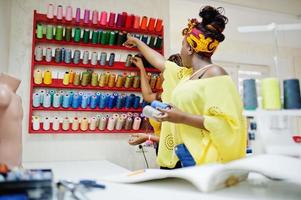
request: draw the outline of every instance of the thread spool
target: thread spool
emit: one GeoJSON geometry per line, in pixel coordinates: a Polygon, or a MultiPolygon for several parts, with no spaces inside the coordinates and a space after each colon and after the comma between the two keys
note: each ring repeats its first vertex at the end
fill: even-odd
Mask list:
{"type": "Polygon", "coordinates": [[[92,24],[97,24],[98,22],[98,16],[99,14],[97,10],[93,10],[92,15],[92,24]]]}
{"type": "Polygon", "coordinates": [[[72,121],[72,124],[71,128],[73,131],[77,131],[79,128],[79,121],[78,117],[74,117],[72,121]]]}
{"type": "Polygon", "coordinates": [[[283,81],[284,96],[284,109],[300,109],[301,107],[301,106],[300,87],[298,79],[288,79],[283,81]]]}
{"type": "Polygon", "coordinates": [[[114,53],[111,53],[109,59],[109,63],[108,64],[109,66],[113,66],[114,65],[115,55],[114,53]]]}
{"type": "Polygon", "coordinates": [[[66,117],[63,119],[62,128],[65,132],[66,131],[69,130],[70,126],[70,121],[68,117],[66,117]]]}
{"type": "Polygon", "coordinates": [[[92,117],[90,121],[89,129],[91,130],[95,130],[96,128],[97,119],[94,117],[92,117]]]}
{"type": "Polygon", "coordinates": [[[39,23],[37,23],[36,36],[36,37],[40,39],[43,38],[43,24],[39,23]]]}
{"type": "Polygon", "coordinates": [[[93,96],[91,96],[90,108],[93,109],[95,109],[97,105],[98,101],[97,103],[97,98],[94,94],[93,96]]]}
{"type": "Polygon", "coordinates": [[[56,131],[60,129],[60,122],[58,117],[54,117],[52,120],[52,130],[55,130],[56,131]]]}
{"type": "Polygon", "coordinates": [[[134,130],[139,130],[140,128],[141,122],[141,118],[139,117],[135,117],[134,120],[132,128],[134,130]]]}
{"type": "Polygon", "coordinates": [[[155,108],[156,109],[160,108],[161,109],[169,109],[170,107],[171,106],[165,103],[160,102],[160,101],[155,100],[151,102],[151,107],[155,108]]]}
{"type": "Polygon", "coordinates": [[[57,10],[56,18],[59,20],[62,20],[63,16],[63,9],[62,5],[58,5],[57,10]]]}
{"type": "Polygon", "coordinates": [[[145,106],[143,109],[143,110],[142,114],[146,117],[150,118],[154,118],[158,117],[161,113],[160,111],[150,106],[145,106]]]}
{"type": "Polygon", "coordinates": [[[92,65],[96,65],[97,63],[97,56],[98,58],[97,52],[93,52],[92,55],[91,59],[91,63],[92,65]]]}
{"type": "Polygon", "coordinates": [[[40,117],[38,116],[32,116],[32,129],[38,131],[36,130],[40,130],[40,117]]]}
{"type": "Polygon", "coordinates": [[[88,29],[84,29],[83,38],[83,42],[85,43],[89,43],[90,35],[90,30],[88,29]]]}
{"type": "Polygon", "coordinates": [[[71,70],[69,70],[70,77],[69,78],[69,83],[73,83],[75,74],[76,73],[71,70]]]}
{"type": "Polygon", "coordinates": [[[61,51],[61,60],[62,62],[65,58],[65,48],[62,48],[61,51]]]}
{"type": "Polygon", "coordinates": [[[124,104],[124,99],[122,95],[119,95],[117,98],[116,104],[116,108],[119,109],[123,108],[124,104]]]}
{"type": "Polygon", "coordinates": [[[52,84],[52,72],[50,70],[46,70],[44,73],[44,77],[43,82],[45,85],[49,85],[52,84]]]}
{"type": "Polygon", "coordinates": [[[105,66],[106,65],[107,53],[105,52],[101,52],[100,60],[100,64],[101,66],[105,66]]]}
{"type": "Polygon", "coordinates": [[[74,41],[75,42],[80,42],[81,36],[81,29],[78,27],[77,26],[74,30],[74,39],[73,37],[74,41]]]}
{"type": "Polygon", "coordinates": [[[131,130],[132,128],[133,123],[133,119],[131,117],[127,117],[125,123],[124,129],[127,130],[131,130]]]}
{"type": "Polygon", "coordinates": [[[125,42],[127,38],[127,33],[123,31],[121,32],[119,32],[117,36],[116,43],[116,44],[120,46],[123,45],[124,41],[125,42]]]}
{"type": "Polygon", "coordinates": [[[51,98],[50,94],[46,93],[45,92],[43,99],[43,107],[45,108],[49,108],[51,105],[51,98]]]}
{"type": "Polygon", "coordinates": [[[68,93],[70,97],[69,102],[69,106],[73,105],[72,104],[74,93],[73,91],[69,91],[68,93]]]}
{"type": "Polygon", "coordinates": [[[34,83],[37,84],[41,84],[43,79],[42,77],[42,73],[41,70],[37,69],[34,71],[34,83]]]}
{"type": "Polygon", "coordinates": [[[243,81],[243,97],[244,109],[249,110],[255,110],[257,107],[257,96],[256,87],[256,83],[254,79],[247,79],[243,81]]]}
{"type": "Polygon", "coordinates": [[[80,96],[78,94],[74,94],[72,100],[72,105],[71,103],[72,108],[76,109],[79,108],[80,104],[81,104],[80,100],[80,96]]]}
{"type": "Polygon", "coordinates": [[[132,17],[135,15],[129,15],[131,16],[127,16],[125,20],[125,28],[132,28],[134,18],[132,17]]]}
{"type": "Polygon", "coordinates": [[[135,98],[135,95],[133,94],[131,94],[127,96],[125,100],[125,108],[129,109],[129,108],[133,107],[134,102],[135,98]]]}
{"type": "Polygon", "coordinates": [[[62,107],[65,108],[69,108],[70,104],[70,95],[68,94],[64,94],[63,98],[62,107]]]}
{"type": "Polygon", "coordinates": [[[141,41],[145,43],[146,45],[148,42],[148,36],[146,35],[142,35],[141,41]]]}
{"type": "Polygon", "coordinates": [[[42,104],[44,99],[44,94],[46,94],[46,91],[45,90],[41,90],[39,91],[40,95],[40,104],[42,104]]]}
{"type": "Polygon", "coordinates": [[[116,86],[117,87],[119,88],[123,86],[123,84],[124,80],[122,75],[118,75],[117,77],[116,86]]]}
{"type": "Polygon", "coordinates": [[[80,76],[79,72],[76,72],[74,76],[74,77],[73,85],[77,85],[76,86],[80,84],[80,76]]]}
{"type": "Polygon", "coordinates": [[[65,72],[63,80],[63,85],[69,85],[70,76],[69,72],[65,72]]]}
{"type": "Polygon", "coordinates": [[[102,11],[101,14],[100,21],[100,25],[106,26],[107,24],[107,12],[106,11],[102,11]]]}
{"type": "Polygon", "coordinates": [[[120,130],[124,127],[125,121],[125,119],[121,117],[118,117],[117,120],[115,128],[116,130],[120,130]]]}
{"type": "Polygon", "coordinates": [[[103,31],[101,37],[100,43],[103,45],[107,45],[109,43],[110,33],[109,31],[103,31]]]}
{"type": "Polygon", "coordinates": [[[133,81],[133,88],[139,88],[140,86],[140,76],[134,76],[133,81]]]}
{"type": "Polygon", "coordinates": [[[263,106],[261,106],[265,109],[269,109],[272,110],[281,109],[280,91],[280,87],[279,80],[275,78],[267,78],[262,80],[262,88],[263,106]]]}
{"type": "Polygon", "coordinates": [[[85,24],[89,23],[90,19],[90,10],[86,9],[84,11],[84,22],[85,24]]]}
{"type": "Polygon", "coordinates": [[[49,24],[46,26],[46,39],[51,40],[53,39],[53,25],[49,24]]]}
{"type": "Polygon", "coordinates": [[[88,104],[89,97],[87,95],[83,95],[82,98],[81,104],[81,108],[85,108],[83,109],[87,108],[88,104]]]}
{"type": "Polygon", "coordinates": [[[111,46],[116,44],[116,34],[118,34],[113,31],[112,30],[109,34],[109,45],[111,45],[111,46]]]}
{"type": "Polygon", "coordinates": [[[156,22],[155,18],[150,18],[149,21],[148,25],[147,28],[148,26],[148,31],[154,31],[155,29],[155,20],[156,22]]]}
{"type": "Polygon", "coordinates": [[[74,51],[73,60],[74,65],[75,64],[79,64],[80,60],[80,54],[81,54],[80,50],[76,50],[74,51]]]}
{"type": "Polygon", "coordinates": [[[35,107],[39,107],[40,106],[40,102],[41,96],[40,98],[40,93],[36,92],[34,93],[32,99],[33,97],[33,101],[32,106],[35,107]]]}
{"type": "Polygon", "coordinates": [[[157,79],[157,75],[152,75],[150,79],[150,86],[153,90],[155,87],[157,79]]]}
{"type": "Polygon", "coordinates": [[[140,97],[139,96],[135,96],[133,106],[133,108],[138,109],[140,105],[140,97]]]}
{"type": "Polygon", "coordinates": [[[61,103],[60,104],[61,100],[60,102],[61,98],[61,95],[59,93],[55,93],[53,99],[53,101],[52,105],[55,109],[56,108],[60,107],[61,103]]]}
{"type": "Polygon", "coordinates": [[[147,30],[147,24],[148,18],[145,16],[143,16],[141,22],[140,29],[143,30],[147,30]]]}
{"type": "Polygon", "coordinates": [[[56,26],[55,33],[55,40],[61,41],[63,38],[63,27],[61,25],[57,25],[59,26],[56,26]]]}
{"type": "Polygon", "coordinates": [[[163,23],[162,19],[157,19],[155,27],[155,31],[157,32],[161,32],[163,28],[162,22],[163,23]]]}
{"type": "Polygon", "coordinates": [[[71,63],[71,53],[72,55],[71,49],[65,49],[65,53],[64,62],[68,64],[71,63]]]}
{"type": "MultiPolygon", "coordinates": [[[[83,56],[83,64],[88,64],[89,60],[89,51],[84,51],[83,56]]],[[[96,64],[97,62],[97,53],[96,55],[96,64]]]]}
{"type": "Polygon", "coordinates": [[[76,10],[76,14],[75,19],[76,23],[79,23],[80,22],[80,18],[81,12],[80,8],[77,8],[76,10]]]}
{"type": "Polygon", "coordinates": [[[125,85],[124,86],[125,88],[129,88],[132,87],[133,80],[133,76],[129,75],[128,75],[125,80],[125,85]]]}
{"type": "Polygon", "coordinates": [[[60,63],[62,60],[62,50],[60,48],[56,48],[55,51],[55,61],[56,63],[60,63]]]}
{"type": "Polygon", "coordinates": [[[100,76],[99,81],[99,85],[100,87],[104,87],[106,84],[105,85],[106,79],[106,74],[104,73],[103,72],[100,76]]]}
{"type": "Polygon", "coordinates": [[[116,27],[122,27],[122,22],[123,18],[122,20],[123,17],[121,13],[120,12],[117,16],[116,27]]]}
{"type": "Polygon", "coordinates": [[[115,82],[116,76],[115,74],[110,74],[109,78],[108,87],[114,87],[115,86],[115,82]]]}
{"type": "Polygon", "coordinates": [[[42,47],[38,46],[35,48],[35,60],[38,61],[42,61],[43,59],[43,51],[42,47]]]}
{"type": "Polygon", "coordinates": [[[80,124],[80,128],[83,132],[84,131],[88,130],[88,119],[84,117],[84,119],[83,117],[80,124]]]}
{"type": "Polygon", "coordinates": [[[108,101],[108,107],[109,109],[113,109],[114,108],[116,103],[115,99],[113,95],[110,95],[108,101]]]}
{"type": "Polygon", "coordinates": [[[48,47],[47,49],[46,47],[46,57],[45,58],[46,62],[51,62],[52,60],[52,49],[48,47]]]}
{"type": "Polygon", "coordinates": [[[87,86],[89,82],[89,73],[88,72],[84,72],[82,73],[81,86],[87,86]]]}
{"type": "Polygon", "coordinates": [[[139,29],[140,27],[140,16],[135,16],[133,28],[135,29],[139,29]]]}
{"type": "Polygon", "coordinates": [[[102,117],[100,120],[98,128],[100,129],[98,130],[105,130],[107,126],[107,118],[106,117],[102,117]]]}
{"type": "Polygon", "coordinates": [[[129,53],[126,59],[125,65],[126,67],[130,67],[132,64],[132,55],[130,54],[129,53]]]}
{"type": "Polygon", "coordinates": [[[114,117],[110,117],[108,120],[107,127],[107,129],[111,131],[114,130],[115,125],[116,123],[116,119],[114,117]]]}
{"type": "Polygon", "coordinates": [[[163,38],[160,36],[158,36],[156,41],[155,48],[159,48],[158,49],[162,48],[162,46],[163,38]]]}
{"type": "Polygon", "coordinates": [[[155,89],[160,90],[162,90],[162,86],[163,80],[161,76],[158,76],[156,81],[155,88],[155,89]]]}
{"type": "Polygon", "coordinates": [[[48,19],[53,19],[54,13],[54,8],[53,4],[48,4],[47,11],[47,15],[46,15],[48,19]]]}
{"type": "Polygon", "coordinates": [[[43,122],[43,130],[49,130],[50,128],[50,119],[48,117],[44,117],[43,122]]]}
{"type": "Polygon", "coordinates": [[[96,86],[98,85],[98,74],[94,72],[92,74],[92,78],[91,85],[95,87],[96,86]]]}
{"type": "Polygon", "coordinates": [[[116,14],[112,12],[110,12],[108,26],[113,27],[115,24],[115,20],[116,14]]]}
{"type": "Polygon", "coordinates": [[[97,30],[94,30],[92,33],[92,44],[97,44],[98,43],[99,33],[97,30]]]}
{"type": "Polygon", "coordinates": [[[66,11],[65,20],[67,21],[71,21],[72,20],[73,12],[72,7],[71,6],[67,6],[66,11]]]}

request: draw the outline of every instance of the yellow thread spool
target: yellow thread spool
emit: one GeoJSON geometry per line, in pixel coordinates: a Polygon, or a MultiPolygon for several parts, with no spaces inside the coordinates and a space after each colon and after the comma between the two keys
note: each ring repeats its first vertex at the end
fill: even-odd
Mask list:
{"type": "Polygon", "coordinates": [[[86,131],[88,128],[88,119],[84,117],[84,119],[83,117],[80,124],[80,128],[82,131],[86,131]]]}
{"type": "Polygon", "coordinates": [[[93,71],[92,76],[91,85],[93,86],[97,86],[98,84],[98,74],[94,72],[93,71]]]}
{"type": "Polygon", "coordinates": [[[116,76],[115,74],[110,74],[109,78],[108,87],[114,87],[115,86],[115,82],[116,76]]]}
{"type": "Polygon", "coordinates": [[[52,84],[52,72],[50,70],[46,70],[44,73],[44,84],[48,85],[52,84]]]}
{"type": "Polygon", "coordinates": [[[105,86],[107,86],[109,81],[109,78],[111,73],[110,72],[106,72],[105,75],[106,75],[105,82],[105,86]]]}
{"type": "Polygon", "coordinates": [[[122,87],[123,83],[123,76],[121,75],[119,75],[117,76],[116,87],[122,87]]]}
{"type": "Polygon", "coordinates": [[[70,78],[69,79],[69,83],[73,83],[74,79],[75,72],[74,72],[71,70],[69,70],[70,78]]]}
{"type": "Polygon", "coordinates": [[[126,88],[130,88],[132,85],[133,77],[130,75],[128,75],[125,80],[125,84],[124,87],[126,88]]]}
{"type": "Polygon", "coordinates": [[[263,109],[276,110],[281,109],[280,88],[280,84],[278,79],[274,78],[266,78],[262,80],[262,105],[263,109]]]}
{"type": "Polygon", "coordinates": [[[80,84],[80,75],[77,71],[74,76],[73,85],[77,85],[76,86],[80,84]]]}
{"type": "Polygon", "coordinates": [[[36,71],[35,69],[34,76],[34,83],[37,84],[41,84],[43,80],[42,74],[41,70],[37,69],[36,71]]]}
{"type": "Polygon", "coordinates": [[[99,85],[100,87],[104,87],[105,85],[106,78],[106,74],[104,73],[103,72],[100,76],[99,81],[99,85]]]}
{"type": "Polygon", "coordinates": [[[139,88],[140,86],[140,76],[135,76],[133,80],[133,88],[139,88]]]}
{"type": "Polygon", "coordinates": [[[68,85],[69,84],[70,76],[69,72],[65,72],[63,80],[63,85],[68,85]]]}
{"type": "Polygon", "coordinates": [[[83,72],[82,74],[81,85],[83,86],[87,86],[89,83],[89,73],[87,72],[83,72]]]}

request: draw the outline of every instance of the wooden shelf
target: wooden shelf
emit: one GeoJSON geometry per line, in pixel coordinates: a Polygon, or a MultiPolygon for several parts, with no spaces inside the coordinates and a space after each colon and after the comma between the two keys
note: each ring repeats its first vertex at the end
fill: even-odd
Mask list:
{"type": "Polygon", "coordinates": [[[36,21],[39,23],[52,24],[56,25],[73,26],[81,27],[86,28],[97,29],[110,30],[125,31],[131,33],[135,33],[148,35],[152,35],[163,36],[163,31],[160,32],[152,31],[138,29],[119,27],[113,26],[113,27],[101,25],[99,24],[92,24],[92,22],[90,19],[89,23],[84,23],[83,19],[80,19],[80,21],[78,24],[75,20],[75,18],[74,18],[70,21],[66,21],[65,19],[59,20],[58,20],[55,15],[53,19],[48,19],[46,15],[47,14],[42,14],[36,13],[35,18],[36,16],[36,21]]]}
{"type": "Polygon", "coordinates": [[[97,107],[98,108],[93,109],[89,107],[85,108],[80,108],[82,107],[76,108],[71,108],[73,107],[65,108],[61,107],[57,108],[52,107],[46,108],[41,106],[39,107],[32,107],[32,110],[35,111],[57,111],[64,112],[68,111],[79,112],[112,112],[116,113],[117,112],[142,112],[142,108],[136,108],[138,109],[132,108],[125,108],[119,109],[115,108],[111,109],[109,108],[101,109],[97,107]]]}
{"type": "MultiPolygon", "coordinates": [[[[71,68],[75,67],[80,68],[97,69],[112,70],[131,71],[136,71],[134,72],[141,71],[136,67],[127,67],[125,66],[125,62],[115,62],[113,66],[107,66],[109,65],[102,66],[98,64],[97,65],[93,65],[89,63],[87,64],[83,64],[81,59],[79,63],[80,64],[68,63],[61,62],[59,63],[55,62],[53,57],[52,62],[48,62],[43,59],[43,61],[34,61],[35,66],[36,65],[51,66],[70,67],[71,68]]],[[[154,68],[145,68],[145,69],[147,72],[160,73],[160,71],[158,69],[154,68]]]]}

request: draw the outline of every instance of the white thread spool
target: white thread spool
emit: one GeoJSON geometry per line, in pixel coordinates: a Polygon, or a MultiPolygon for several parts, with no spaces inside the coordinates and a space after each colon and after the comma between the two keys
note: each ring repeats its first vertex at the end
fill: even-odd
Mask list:
{"type": "Polygon", "coordinates": [[[104,117],[103,116],[100,120],[99,124],[99,128],[98,126],[99,130],[105,130],[107,125],[107,122],[108,118],[104,117]]]}
{"type": "Polygon", "coordinates": [[[69,130],[70,125],[70,121],[68,117],[65,117],[63,120],[62,129],[66,131],[69,130]]]}
{"type": "Polygon", "coordinates": [[[42,61],[43,59],[43,51],[42,47],[38,46],[35,48],[35,60],[38,61],[42,61]]]}
{"type": "Polygon", "coordinates": [[[134,118],[133,127],[132,125],[133,130],[139,130],[140,128],[141,122],[141,118],[140,117],[136,117],[134,118]]]}
{"type": "Polygon", "coordinates": [[[60,129],[60,121],[58,117],[54,117],[53,120],[52,125],[52,129],[56,131],[60,129]]]}
{"type": "Polygon", "coordinates": [[[96,128],[97,119],[94,117],[93,116],[90,120],[89,129],[91,130],[95,130],[96,128]]]}
{"type": "Polygon", "coordinates": [[[97,59],[98,55],[97,52],[93,52],[92,55],[91,59],[91,63],[92,65],[96,65],[97,63],[97,59]]]}
{"type": "Polygon", "coordinates": [[[114,130],[115,125],[116,121],[116,118],[112,117],[110,117],[108,121],[107,128],[107,129],[111,131],[114,130]]]}
{"type": "Polygon", "coordinates": [[[117,119],[116,127],[115,128],[116,130],[120,130],[124,127],[125,119],[126,118],[120,117],[117,119]]]}
{"type": "MultiPolygon", "coordinates": [[[[83,64],[88,64],[89,61],[89,51],[84,51],[84,53],[83,53],[83,64]]],[[[96,56],[96,63],[97,63],[97,56],[96,56]]],[[[96,54],[97,55],[97,54],[96,54]]]]}
{"type": "Polygon", "coordinates": [[[150,118],[154,118],[158,117],[161,113],[160,111],[150,106],[145,106],[142,113],[143,113],[144,116],[150,118]]]}
{"type": "Polygon", "coordinates": [[[49,117],[44,117],[43,122],[43,130],[49,130],[50,128],[50,121],[49,117]]]}
{"type": "Polygon", "coordinates": [[[33,130],[37,130],[35,131],[40,130],[40,117],[38,116],[32,116],[32,126],[33,130]]]}
{"type": "Polygon", "coordinates": [[[47,62],[51,62],[52,60],[52,48],[48,47],[46,50],[46,60],[47,62]]]}
{"type": "Polygon", "coordinates": [[[44,93],[43,103],[43,107],[48,108],[51,106],[51,95],[47,93],[45,95],[44,93]]]}
{"type": "Polygon", "coordinates": [[[78,117],[74,117],[73,120],[71,129],[75,131],[77,131],[79,128],[79,121],[78,117]]]}

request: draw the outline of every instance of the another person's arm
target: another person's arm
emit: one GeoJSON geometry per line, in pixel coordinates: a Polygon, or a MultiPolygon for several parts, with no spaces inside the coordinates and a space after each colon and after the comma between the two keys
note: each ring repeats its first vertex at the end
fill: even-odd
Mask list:
{"type": "Polygon", "coordinates": [[[123,45],[127,47],[131,48],[136,46],[149,63],[156,68],[163,72],[165,68],[165,58],[159,53],[146,45],[145,43],[134,37],[129,34],[127,36],[127,40],[123,45]]]}
{"type": "Polygon", "coordinates": [[[128,142],[131,145],[138,145],[145,142],[150,138],[151,141],[158,143],[159,141],[159,137],[154,135],[151,135],[143,133],[136,133],[138,134],[133,134],[128,142]]]}
{"type": "Polygon", "coordinates": [[[140,70],[141,86],[143,99],[147,102],[151,102],[155,100],[156,100],[156,98],[157,94],[152,92],[152,90],[150,86],[146,71],[145,70],[144,65],[143,67],[142,59],[138,57],[134,57],[132,60],[132,61],[140,70]]]}

